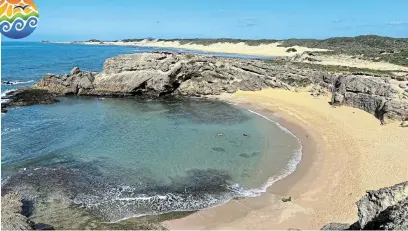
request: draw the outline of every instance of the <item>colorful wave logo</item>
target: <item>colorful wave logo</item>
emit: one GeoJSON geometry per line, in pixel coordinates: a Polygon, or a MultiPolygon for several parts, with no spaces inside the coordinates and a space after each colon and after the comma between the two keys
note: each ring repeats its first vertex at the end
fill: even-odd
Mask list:
{"type": "Polygon", "coordinates": [[[5,36],[9,38],[15,39],[19,39],[24,38],[30,35],[36,28],[38,24],[39,20],[39,16],[38,9],[32,0],[0,0],[0,32],[5,36]]]}

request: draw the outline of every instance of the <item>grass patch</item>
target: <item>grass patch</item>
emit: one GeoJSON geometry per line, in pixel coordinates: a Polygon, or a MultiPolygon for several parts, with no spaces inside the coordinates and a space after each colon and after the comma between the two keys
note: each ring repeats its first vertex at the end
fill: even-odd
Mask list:
{"type": "Polygon", "coordinates": [[[326,65],[310,63],[296,62],[291,62],[279,60],[265,60],[265,62],[274,65],[289,65],[294,66],[300,69],[310,69],[318,71],[323,71],[333,73],[339,73],[337,72],[346,73],[363,74],[367,75],[378,76],[378,77],[383,76],[391,76],[395,75],[391,72],[393,71],[382,70],[378,70],[366,68],[361,68],[344,66],[330,65],[326,65]]]}

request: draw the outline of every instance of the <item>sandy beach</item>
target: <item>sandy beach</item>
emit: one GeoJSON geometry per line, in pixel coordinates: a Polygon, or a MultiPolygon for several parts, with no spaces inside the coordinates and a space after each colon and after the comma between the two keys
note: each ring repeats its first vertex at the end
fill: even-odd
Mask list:
{"type": "Polygon", "coordinates": [[[405,139],[408,135],[408,129],[399,127],[398,123],[392,123],[385,126],[380,126],[380,122],[372,115],[361,110],[345,106],[334,108],[329,105],[329,97],[314,98],[307,92],[293,92],[275,89],[268,89],[257,92],[238,92],[232,95],[223,95],[219,98],[252,109],[266,116],[278,116],[280,123],[294,133],[301,141],[304,147],[302,160],[297,169],[293,174],[270,187],[267,192],[258,197],[234,200],[227,204],[197,212],[184,218],[163,222],[168,229],[221,229],[225,230],[246,229],[286,229],[290,228],[305,229],[319,229],[324,225],[332,222],[351,223],[357,221],[357,210],[355,204],[364,194],[366,190],[375,189],[396,184],[408,180],[408,167],[406,169],[408,144],[405,139]],[[292,201],[284,203],[281,198],[292,197],[292,201]]]}

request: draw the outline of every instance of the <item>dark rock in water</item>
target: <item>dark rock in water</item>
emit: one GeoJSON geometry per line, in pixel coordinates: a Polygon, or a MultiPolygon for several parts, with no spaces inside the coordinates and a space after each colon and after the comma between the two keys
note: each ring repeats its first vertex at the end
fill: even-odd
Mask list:
{"type": "Polygon", "coordinates": [[[2,103],[1,106],[1,113],[7,113],[8,111],[7,106],[9,105],[6,103],[2,103]]]}
{"type": "Polygon", "coordinates": [[[259,155],[259,152],[254,152],[249,154],[245,153],[240,154],[240,156],[245,158],[249,158],[259,155]]]}
{"type": "Polygon", "coordinates": [[[23,203],[22,205],[22,200],[19,194],[13,192],[1,197],[1,230],[32,230],[32,227],[27,217],[22,215],[23,209],[22,210],[23,203]]]}
{"type": "Polygon", "coordinates": [[[26,106],[40,104],[52,104],[58,102],[55,97],[54,94],[50,93],[46,90],[29,88],[22,88],[20,89],[12,92],[6,95],[11,100],[8,102],[8,106],[11,107],[22,106],[26,106]]]}
{"type": "Polygon", "coordinates": [[[326,225],[321,228],[321,230],[348,230],[350,228],[350,224],[336,223],[331,223],[327,225],[326,225]]]}
{"type": "Polygon", "coordinates": [[[15,83],[8,81],[3,81],[2,84],[5,85],[12,85],[15,83]]]}
{"type": "Polygon", "coordinates": [[[388,188],[384,188],[377,190],[367,191],[366,195],[357,202],[359,220],[354,224],[348,227],[344,224],[330,224],[323,227],[322,230],[362,230],[360,229],[369,230],[408,230],[408,181],[388,188]]]}
{"type": "Polygon", "coordinates": [[[220,147],[213,147],[212,150],[219,152],[225,152],[225,149],[220,147]]]}

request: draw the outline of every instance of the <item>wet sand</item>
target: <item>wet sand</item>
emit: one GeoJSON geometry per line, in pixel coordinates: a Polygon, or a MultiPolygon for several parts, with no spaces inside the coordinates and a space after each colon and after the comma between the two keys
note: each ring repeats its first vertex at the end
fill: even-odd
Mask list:
{"type": "Polygon", "coordinates": [[[305,229],[319,229],[324,225],[332,222],[351,223],[357,221],[357,211],[355,202],[363,196],[366,190],[375,189],[396,184],[408,180],[408,167],[406,169],[408,144],[405,139],[408,135],[408,129],[399,127],[397,123],[381,126],[378,120],[372,115],[361,110],[349,107],[342,107],[334,108],[329,105],[329,97],[314,98],[306,92],[293,92],[276,89],[269,89],[256,92],[238,92],[232,95],[223,95],[219,97],[223,100],[236,103],[267,116],[278,116],[280,124],[287,128],[299,138],[303,145],[303,153],[302,160],[294,173],[282,180],[277,182],[259,197],[234,200],[227,204],[197,212],[183,218],[161,223],[169,229],[221,229],[225,230],[248,229],[286,229],[290,228],[305,229]],[[292,197],[292,201],[284,203],[281,198],[292,197]]]}

